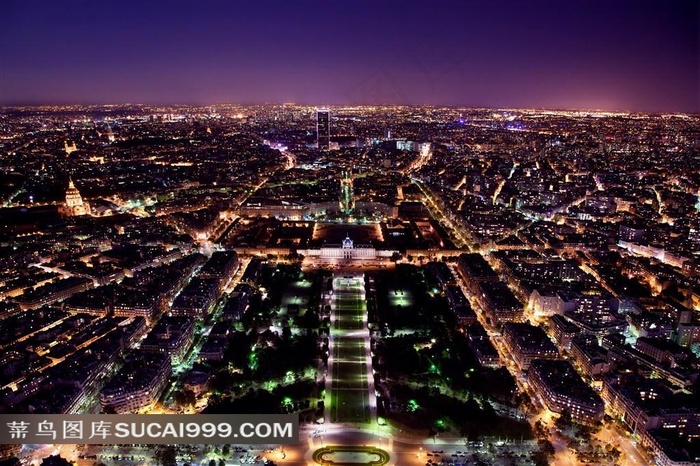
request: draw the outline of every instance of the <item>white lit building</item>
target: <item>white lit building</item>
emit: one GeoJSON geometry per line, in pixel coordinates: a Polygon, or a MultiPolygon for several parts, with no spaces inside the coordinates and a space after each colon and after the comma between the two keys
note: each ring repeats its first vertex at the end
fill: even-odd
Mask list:
{"type": "Polygon", "coordinates": [[[135,413],[154,406],[165,388],[172,373],[170,359],[167,355],[154,353],[150,354],[142,353],[137,356],[133,356],[101,391],[99,395],[101,406],[105,408],[111,408],[118,414],[135,413]]]}
{"type": "Polygon", "coordinates": [[[326,259],[345,259],[349,260],[358,259],[376,259],[376,249],[370,245],[355,245],[348,235],[343,241],[341,245],[326,245],[321,248],[320,257],[326,259]]]}

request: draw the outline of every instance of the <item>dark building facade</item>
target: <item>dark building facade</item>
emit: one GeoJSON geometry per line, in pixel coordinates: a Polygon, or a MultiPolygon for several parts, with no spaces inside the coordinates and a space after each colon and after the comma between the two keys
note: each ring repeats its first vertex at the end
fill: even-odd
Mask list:
{"type": "Polygon", "coordinates": [[[325,150],[329,149],[330,143],[330,111],[327,109],[317,109],[317,144],[319,149],[323,149],[325,150]]]}

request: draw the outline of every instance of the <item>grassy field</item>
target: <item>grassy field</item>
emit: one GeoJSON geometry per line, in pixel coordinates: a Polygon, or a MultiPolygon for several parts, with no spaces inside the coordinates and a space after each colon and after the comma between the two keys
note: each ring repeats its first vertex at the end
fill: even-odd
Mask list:
{"type": "Polygon", "coordinates": [[[358,280],[337,280],[334,287],[336,311],[335,329],[339,332],[334,344],[333,355],[331,406],[331,422],[370,422],[370,415],[365,342],[364,338],[343,335],[343,332],[364,329],[363,319],[366,309],[362,294],[362,283],[358,280]]]}

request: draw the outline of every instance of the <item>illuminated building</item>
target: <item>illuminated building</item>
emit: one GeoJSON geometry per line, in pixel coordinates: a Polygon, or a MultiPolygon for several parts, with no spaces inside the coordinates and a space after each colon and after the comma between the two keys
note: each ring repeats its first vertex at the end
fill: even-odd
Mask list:
{"type": "Polygon", "coordinates": [[[494,325],[499,325],[506,322],[519,322],[523,320],[524,316],[524,308],[508,287],[507,285],[501,282],[483,282],[478,287],[477,301],[482,306],[487,317],[494,325]]]}
{"type": "Polygon", "coordinates": [[[100,403],[103,408],[111,408],[118,414],[132,413],[152,407],[157,401],[168,383],[172,370],[169,356],[161,354],[154,354],[136,353],[131,356],[115,376],[102,390],[99,395],[100,403]]]}
{"type": "Polygon", "coordinates": [[[487,367],[500,367],[501,364],[498,352],[497,351],[491,342],[485,329],[478,322],[467,326],[467,335],[469,348],[470,348],[481,365],[487,367]]]}
{"type": "Polygon", "coordinates": [[[219,279],[194,277],[180,293],[174,301],[169,314],[175,316],[188,316],[203,319],[212,311],[221,292],[221,285],[219,279]]]}
{"type": "Polygon", "coordinates": [[[527,371],[532,361],[539,359],[559,359],[559,354],[557,349],[548,337],[542,328],[525,323],[506,323],[503,327],[503,340],[512,355],[514,360],[521,370],[527,371]]]}
{"type": "Polygon", "coordinates": [[[673,433],[671,435],[662,428],[647,430],[641,437],[641,443],[647,450],[654,459],[654,464],[658,466],[689,466],[698,464],[698,453],[696,445],[684,442],[682,438],[674,438],[673,433]]]}
{"type": "Polygon", "coordinates": [[[64,141],[64,148],[67,155],[71,154],[71,153],[76,151],[77,149],[76,143],[74,141],[70,144],[69,145],[69,141],[64,141]]]}
{"type": "Polygon", "coordinates": [[[71,216],[81,216],[90,214],[89,204],[84,201],[81,196],[72,179],[70,179],[68,188],[66,192],[65,200],[65,204],[61,210],[64,215],[71,216]]]}
{"type": "Polygon", "coordinates": [[[639,337],[636,341],[635,346],[636,350],[650,357],[655,361],[659,363],[673,368],[678,367],[679,362],[687,360],[689,356],[687,351],[677,344],[666,339],[657,338],[639,337]]]}
{"type": "Polygon", "coordinates": [[[473,292],[477,292],[479,284],[485,282],[497,282],[498,278],[497,274],[480,254],[474,253],[468,254],[464,253],[459,256],[458,261],[458,270],[473,292]]]}
{"type": "Polygon", "coordinates": [[[123,292],[119,293],[115,292],[113,304],[113,311],[115,316],[128,317],[144,317],[150,321],[155,315],[158,309],[157,305],[157,301],[154,296],[135,293],[129,293],[123,292]]]}
{"type": "Polygon", "coordinates": [[[189,317],[175,316],[164,316],[158,322],[148,335],[142,342],[140,348],[145,352],[168,355],[173,365],[177,365],[181,363],[194,342],[195,324],[195,320],[189,317]]]}
{"type": "Polygon", "coordinates": [[[374,259],[376,256],[376,251],[374,247],[370,245],[354,244],[353,240],[348,236],[343,240],[342,245],[327,245],[322,247],[320,251],[320,257],[328,259],[374,259]]]}
{"type": "Polygon", "coordinates": [[[665,380],[659,378],[655,379],[649,379],[636,374],[615,374],[607,376],[604,380],[601,395],[614,415],[634,433],[642,437],[650,430],[660,429],[688,438],[697,438],[700,434],[700,409],[691,396],[675,393],[665,380]]]}
{"type": "Polygon", "coordinates": [[[251,217],[273,217],[285,219],[293,219],[297,220],[301,219],[308,209],[306,205],[285,200],[271,199],[248,199],[240,209],[241,214],[251,217]]]}
{"type": "Polygon", "coordinates": [[[454,312],[458,319],[459,323],[463,326],[470,325],[476,322],[477,318],[475,313],[472,309],[467,298],[460,287],[456,285],[447,285],[445,291],[445,295],[452,311],[454,312]]]}
{"type": "Polygon", "coordinates": [[[677,332],[676,341],[679,345],[684,347],[688,347],[695,343],[700,342],[700,324],[692,322],[694,323],[680,323],[677,328],[677,332]]]}
{"type": "Polygon", "coordinates": [[[602,399],[578,376],[571,364],[565,361],[534,360],[528,370],[528,383],[544,402],[548,409],[556,413],[569,412],[573,420],[586,423],[594,422],[603,418],[604,406],[602,399]]]}
{"type": "Polygon", "coordinates": [[[553,335],[558,345],[568,351],[571,349],[572,339],[580,332],[579,328],[564,317],[560,315],[553,315],[549,320],[553,335]]]}
{"type": "Polygon", "coordinates": [[[343,176],[340,182],[341,186],[341,189],[339,201],[340,210],[343,214],[347,215],[351,215],[355,208],[355,202],[354,197],[353,184],[354,180],[350,173],[346,171],[343,176]]]}
{"type": "Polygon", "coordinates": [[[599,376],[610,371],[610,365],[607,360],[607,351],[598,345],[596,336],[583,334],[573,338],[570,345],[571,359],[580,370],[584,374],[592,379],[599,380],[599,376]]]}
{"type": "Polygon", "coordinates": [[[202,268],[199,273],[200,278],[217,280],[219,284],[219,291],[223,291],[238,270],[239,266],[238,256],[235,251],[215,251],[212,255],[208,262],[202,268]]]}
{"type": "Polygon", "coordinates": [[[94,287],[93,281],[85,278],[77,277],[68,277],[30,290],[17,299],[18,304],[22,310],[32,309],[36,309],[46,305],[49,305],[57,301],[61,301],[77,293],[85,291],[94,287]]]}

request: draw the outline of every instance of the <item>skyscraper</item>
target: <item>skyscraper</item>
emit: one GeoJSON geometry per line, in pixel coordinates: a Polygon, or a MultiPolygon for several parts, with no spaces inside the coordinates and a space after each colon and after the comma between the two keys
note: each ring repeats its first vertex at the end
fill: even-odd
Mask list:
{"type": "Polygon", "coordinates": [[[330,111],[327,109],[317,109],[317,145],[319,149],[326,150],[329,148],[330,142],[330,111]]]}

